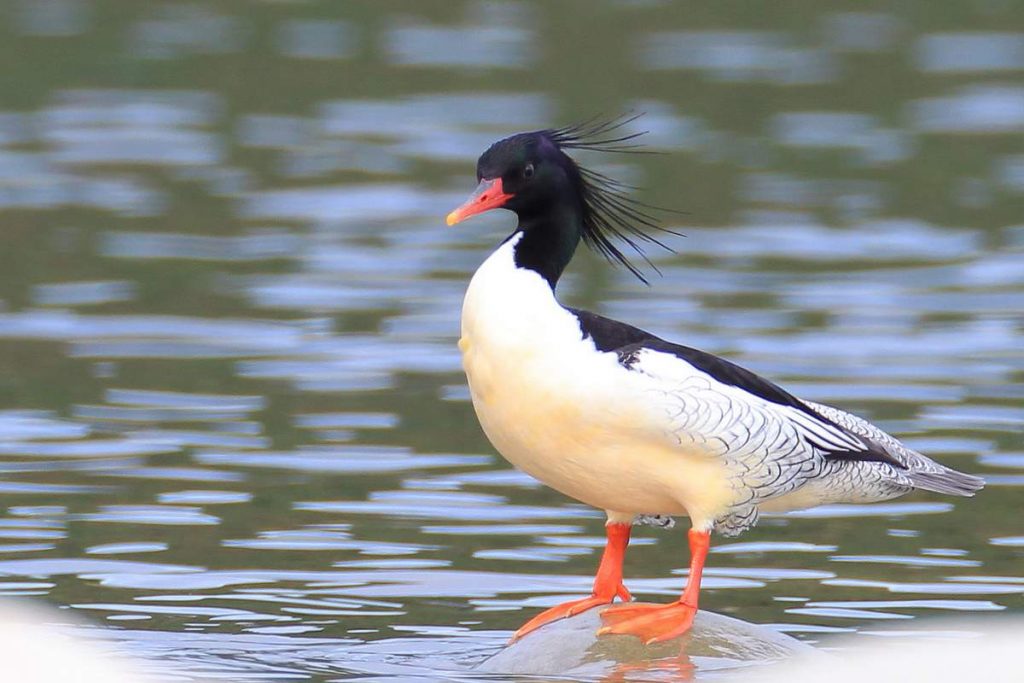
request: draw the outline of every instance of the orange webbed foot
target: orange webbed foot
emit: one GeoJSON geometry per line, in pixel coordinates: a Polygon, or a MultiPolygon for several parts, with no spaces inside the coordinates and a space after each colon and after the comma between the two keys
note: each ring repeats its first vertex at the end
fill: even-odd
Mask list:
{"type": "MultiPolygon", "coordinates": [[[[595,607],[610,604],[615,596],[606,597],[594,595],[590,597],[566,602],[550,608],[530,620],[514,633],[509,642],[513,643],[529,633],[551,622],[577,615],[595,607]]],[[[629,600],[631,596],[626,588],[620,584],[616,595],[625,600],[629,600]]]]}
{"type": "Polygon", "coordinates": [[[692,626],[697,607],[678,601],[664,605],[643,604],[615,606],[604,610],[601,615],[604,626],[598,630],[598,635],[633,635],[639,638],[646,644],[670,640],[686,633],[692,626]]]}
{"type": "Polygon", "coordinates": [[[562,603],[546,610],[529,621],[514,633],[509,643],[513,643],[529,633],[553,621],[570,617],[581,613],[594,607],[609,604],[617,597],[625,601],[631,600],[631,595],[622,582],[622,563],[630,535],[631,523],[610,522],[606,525],[607,543],[595,579],[591,597],[562,603]]]}

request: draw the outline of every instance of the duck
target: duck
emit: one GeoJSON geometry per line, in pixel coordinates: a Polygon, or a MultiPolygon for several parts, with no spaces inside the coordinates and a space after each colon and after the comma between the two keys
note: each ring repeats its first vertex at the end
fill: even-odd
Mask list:
{"type": "Polygon", "coordinates": [[[475,414],[490,443],[512,465],[564,495],[606,512],[606,541],[590,595],[553,606],[528,621],[512,635],[512,642],[550,623],[602,606],[600,635],[634,635],[646,643],[667,641],[691,629],[712,534],[731,537],[754,527],[761,514],[798,510],[826,504],[881,502],[918,490],[970,497],[985,485],[981,478],[946,467],[907,446],[869,422],[837,408],[798,398],[778,385],[726,359],[667,340],[632,325],[559,303],[555,288],[581,242],[646,281],[623,248],[643,255],[645,243],[664,245],[663,229],[653,208],[629,196],[629,187],[574,160],[577,152],[636,152],[638,133],[623,133],[632,118],[517,133],[493,143],[476,161],[477,189],[445,218],[449,227],[489,210],[504,209],[517,215],[516,227],[473,273],[463,300],[459,346],[475,414]],[[689,517],[690,570],[680,598],[667,604],[635,603],[624,583],[623,564],[633,525],[639,520],[689,517]]]}

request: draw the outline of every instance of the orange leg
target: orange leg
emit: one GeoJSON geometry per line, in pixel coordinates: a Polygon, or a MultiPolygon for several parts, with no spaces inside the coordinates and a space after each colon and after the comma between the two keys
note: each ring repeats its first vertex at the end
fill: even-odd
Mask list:
{"type": "Polygon", "coordinates": [[[575,615],[597,606],[611,603],[616,596],[627,601],[632,598],[622,582],[623,562],[630,535],[631,523],[608,523],[606,527],[607,542],[596,574],[591,597],[562,603],[546,610],[523,625],[513,636],[510,642],[514,642],[525,635],[550,622],[575,615]]]}
{"type": "Polygon", "coordinates": [[[690,572],[686,586],[679,601],[663,605],[624,605],[608,608],[601,613],[605,626],[598,631],[598,635],[611,634],[626,634],[638,636],[647,644],[668,640],[680,636],[691,628],[698,606],[701,577],[710,543],[710,532],[691,529],[688,534],[691,554],[690,572]]]}

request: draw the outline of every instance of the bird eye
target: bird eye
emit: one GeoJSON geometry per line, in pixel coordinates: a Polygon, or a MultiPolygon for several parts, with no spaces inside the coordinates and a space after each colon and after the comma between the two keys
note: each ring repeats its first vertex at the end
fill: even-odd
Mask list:
{"type": "Polygon", "coordinates": [[[523,177],[527,179],[533,177],[534,173],[534,168],[533,164],[527,164],[523,170],[523,177]]]}

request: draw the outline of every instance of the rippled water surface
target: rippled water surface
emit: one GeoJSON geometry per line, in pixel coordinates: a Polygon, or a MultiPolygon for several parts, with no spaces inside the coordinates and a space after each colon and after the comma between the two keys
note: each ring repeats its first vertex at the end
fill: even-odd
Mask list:
{"type": "MultiPolygon", "coordinates": [[[[493,215],[447,230],[442,217],[472,189],[475,157],[492,141],[509,133],[623,111],[647,112],[633,127],[658,154],[584,158],[592,166],[642,188],[641,199],[686,211],[667,220],[684,235],[650,258],[661,272],[648,287],[582,253],[561,285],[562,298],[743,363],[804,397],[854,410],[952,467],[984,474],[990,486],[973,501],[922,494],[876,506],[836,506],[768,519],[740,539],[718,541],[709,561],[702,606],[823,644],[836,632],[876,637],[941,616],[1022,611],[1024,442],[1024,13],[1016,3],[911,3],[898,14],[849,3],[801,3],[751,12],[741,5],[644,2],[540,3],[126,2],[122,0],[13,0],[0,9],[0,477],[0,595],[33,597],[72,610],[176,674],[247,680],[452,677],[499,648],[511,630],[546,605],[588,591],[602,540],[602,516],[513,471],[492,450],[475,421],[455,346],[461,297],[470,273],[511,226],[509,215],[493,215]]],[[[685,533],[639,529],[625,568],[633,594],[656,601],[676,594],[685,580],[685,533]]]]}

